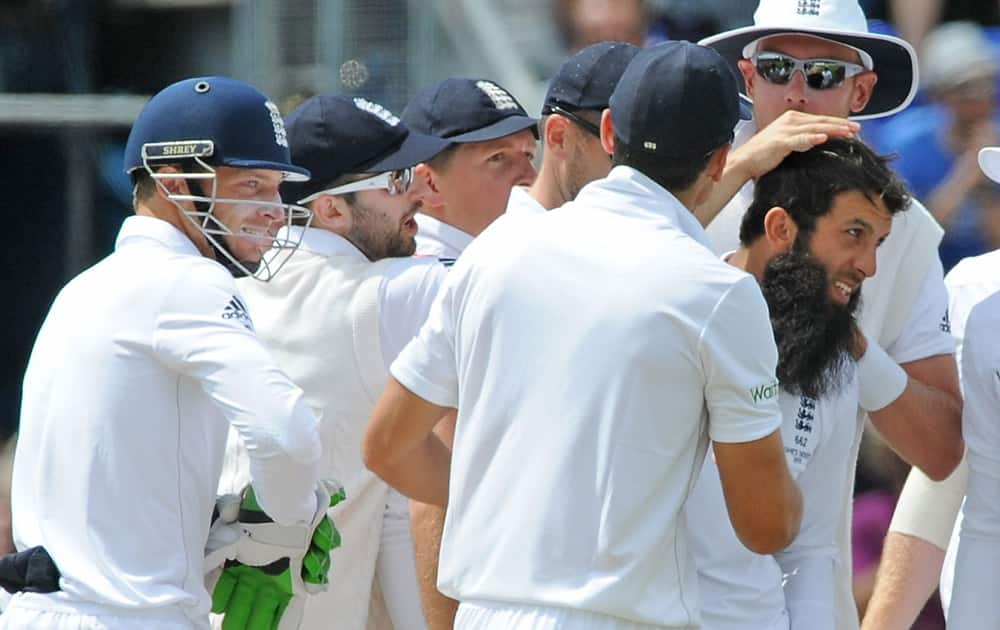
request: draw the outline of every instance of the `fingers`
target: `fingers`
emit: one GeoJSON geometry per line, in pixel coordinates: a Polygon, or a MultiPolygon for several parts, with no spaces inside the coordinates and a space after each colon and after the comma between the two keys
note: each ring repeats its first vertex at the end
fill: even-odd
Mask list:
{"type": "Polygon", "coordinates": [[[789,142],[789,146],[792,151],[801,152],[807,151],[817,145],[826,142],[830,137],[824,133],[804,133],[792,137],[789,142]]]}

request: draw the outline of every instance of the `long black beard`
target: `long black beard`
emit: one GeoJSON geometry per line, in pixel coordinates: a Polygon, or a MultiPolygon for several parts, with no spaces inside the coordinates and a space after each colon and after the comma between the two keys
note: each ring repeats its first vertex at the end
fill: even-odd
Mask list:
{"type": "Polygon", "coordinates": [[[810,255],[797,248],[792,251],[775,257],[765,267],[761,288],[768,305],[778,352],[777,377],[783,388],[791,393],[816,399],[839,389],[844,383],[854,341],[854,315],[859,304],[860,290],[855,291],[846,306],[836,303],[831,299],[831,282],[825,268],[810,255]]]}

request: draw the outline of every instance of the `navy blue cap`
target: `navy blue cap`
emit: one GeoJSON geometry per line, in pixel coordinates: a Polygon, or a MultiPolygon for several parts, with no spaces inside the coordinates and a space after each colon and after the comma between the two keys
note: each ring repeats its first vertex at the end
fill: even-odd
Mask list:
{"type": "Polygon", "coordinates": [[[480,79],[450,78],[423,90],[414,96],[402,113],[402,120],[413,130],[447,139],[453,143],[479,142],[504,137],[529,128],[538,139],[537,119],[530,117],[521,105],[506,89],[491,81],[480,79]]]}
{"type": "Polygon", "coordinates": [[[305,183],[284,183],[281,194],[287,199],[297,201],[329,187],[332,182],[343,175],[354,174],[379,173],[407,168],[430,159],[449,145],[449,141],[412,131],[385,107],[364,98],[332,95],[317,95],[306,100],[290,113],[287,119],[287,130],[293,162],[307,167],[312,173],[312,181],[305,183]]]}
{"type": "Polygon", "coordinates": [[[684,41],[668,41],[642,50],[634,58],[623,75],[610,100],[611,116],[616,135],[631,148],[659,155],[678,158],[702,156],[732,140],[734,128],[738,120],[750,118],[749,108],[740,100],[737,79],[729,64],[714,50],[684,41]]]}
{"type": "Polygon", "coordinates": [[[586,47],[576,53],[565,62],[551,81],[543,103],[543,115],[550,113],[550,108],[555,106],[572,111],[583,109],[600,111],[608,107],[610,97],[629,63],[639,51],[639,47],[623,42],[600,42],[586,47]]]}
{"type": "Polygon", "coordinates": [[[124,168],[128,174],[147,164],[169,163],[196,157],[210,165],[282,171],[288,181],[304,181],[310,177],[309,171],[293,164],[290,156],[285,126],[278,108],[265,95],[252,85],[229,77],[211,76],[187,79],[171,84],[152,97],[138,115],[131,129],[124,155],[124,168]]]}

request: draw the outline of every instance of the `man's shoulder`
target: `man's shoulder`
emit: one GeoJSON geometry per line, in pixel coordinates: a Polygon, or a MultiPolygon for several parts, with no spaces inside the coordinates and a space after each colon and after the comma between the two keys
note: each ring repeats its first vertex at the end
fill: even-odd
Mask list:
{"type": "Polygon", "coordinates": [[[987,253],[963,259],[945,276],[945,283],[951,292],[971,284],[988,284],[1000,289],[1000,248],[987,253]]]}

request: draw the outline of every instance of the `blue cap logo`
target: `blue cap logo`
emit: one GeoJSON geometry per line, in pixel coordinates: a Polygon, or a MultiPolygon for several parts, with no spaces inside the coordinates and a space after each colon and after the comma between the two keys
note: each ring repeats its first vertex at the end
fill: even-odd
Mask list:
{"type": "Polygon", "coordinates": [[[490,99],[497,110],[505,110],[510,109],[517,110],[521,108],[509,93],[499,86],[489,81],[481,80],[476,82],[476,87],[482,91],[490,99]]]}
{"type": "Polygon", "coordinates": [[[395,127],[400,123],[400,119],[383,106],[359,97],[355,97],[353,101],[356,107],[361,110],[369,113],[377,117],[391,127],[395,127]]]}
{"type": "Polygon", "coordinates": [[[275,142],[280,146],[288,148],[287,134],[284,123],[279,110],[275,104],[269,100],[264,103],[269,112],[275,136],[275,142]]]}

